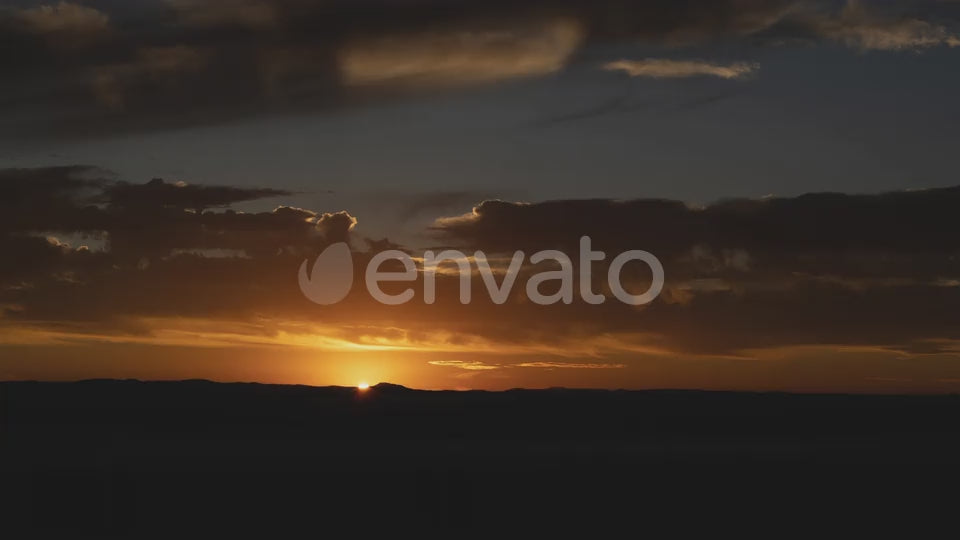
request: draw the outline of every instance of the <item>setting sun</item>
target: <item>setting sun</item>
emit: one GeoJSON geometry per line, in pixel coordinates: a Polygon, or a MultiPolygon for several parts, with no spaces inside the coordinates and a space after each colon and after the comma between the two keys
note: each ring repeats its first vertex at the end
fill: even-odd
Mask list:
{"type": "Polygon", "coordinates": [[[369,389],[370,385],[366,382],[359,382],[357,386],[358,390],[364,391],[365,390],[369,389]]]}

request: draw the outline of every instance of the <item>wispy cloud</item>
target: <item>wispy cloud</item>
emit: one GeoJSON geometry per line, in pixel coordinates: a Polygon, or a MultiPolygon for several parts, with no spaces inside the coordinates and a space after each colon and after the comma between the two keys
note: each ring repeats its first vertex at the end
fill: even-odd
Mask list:
{"type": "Polygon", "coordinates": [[[19,20],[23,28],[33,33],[45,36],[49,42],[61,48],[78,46],[87,43],[102,35],[109,30],[110,16],[96,9],[73,3],[62,1],[54,5],[44,5],[15,11],[15,18],[19,20]]]}
{"type": "Polygon", "coordinates": [[[626,364],[616,363],[589,363],[567,362],[538,361],[507,365],[493,364],[477,361],[441,360],[431,361],[427,363],[434,366],[449,367],[470,371],[483,371],[496,370],[504,368],[527,368],[546,369],[550,370],[555,369],[618,369],[625,368],[626,364]]]}
{"type": "Polygon", "coordinates": [[[459,369],[471,371],[484,371],[500,369],[501,366],[477,361],[440,360],[435,361],[429,361],[428,364],[436,366],[457,368],[459,369]]]}
{"type": "Polygon", "coordinates": [[[551,73],[563,67],[568,57],[576,50],[583,38],[583,31],[579,22],[573,19],[555,19],[534,24],[485,29],[466,28],[414,35],[385,36],[348,43],[340,52],[338,59],[344,83],[349,86],[361,86],[386,84],[429,85],[449,85],[484,82],[551,73]]]}
{"type": "Polygon", "coordinates": [[[553,362],[544,362],[529,362],[516,364],[516,367],[527,368],[554,369],[617,369],[626,368],[625,364],[603,363],[575,363],[553,362]]]}
{"type": "Polygon", "coordinates": [[[684,78],[702,76],[708,76],[726,79],[737,79],[752,74],[759,68],[759,64],[740,62],[724,65],[698,60],[680,60],[649,58],[638,60],[630,60],[622,59],[603,64],[602,69],[609,71],[618,71],[623,72],[632,77],[667,78],[684,78]]]}
{"type": "Polygon", "coordinates": [[[820,16],[813,18],[809,25],[822,37],[842,43],[847,46],[864,50],[915,50],[945,45],[951,47],[960,46],[960,37],[942,25],[915,18],[905,17],[894,18],[881,16],[869,11],[859,0],[850,0],[836,17],[820,16]]]}

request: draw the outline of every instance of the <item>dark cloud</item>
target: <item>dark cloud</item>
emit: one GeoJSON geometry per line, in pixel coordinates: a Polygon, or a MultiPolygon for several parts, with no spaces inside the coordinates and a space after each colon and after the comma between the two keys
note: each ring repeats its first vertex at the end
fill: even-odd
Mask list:
{"type": "MultiPolygon", "coordinates": [[[[524,300],[524,285],[531,274],[547,269],[544,265],[525,265],[506,304],[492,304],[481,278],[471,279],[473,301],[468,308],[459,303],[457,275],[440,273],[435,305],[424,305],[421,280],[411,284],[416,293],[412,302],[390,308],[376,303],[359,284],[336,308],[318,309],[301,295],[296,278],[298,267],[333,242],[346,241],[354,245],[354,284],[362,283],[367,262],[380,249],[406,249],[389,241],[358,238],[357,219],[347,212],[322,212],[280,205],[273,212],[243,213],[229,209],[230,202],[277,195],[276,191],[160,183],[124,184],[90,167],[0,171],[4,218],[0,232],[0,302],[3,324],[30,322],[56,328],[66,324],[102,334],[156,331],[164,325],[136,322],[145,318],[223,320],[237,328],[319,324],[338,325],[346,339],[437,344],[459,350],[483,349],[495,343],[499,349],[559,355],[590,355],[609,348],[625,354],[744,355],[751,350],[803,345],[865,347],[931,354],[955,348],[960,332],[960,241],[956,237],[960,187],[870,195],[814,194],[791,198],[735,199],[695,208],[673,200],[570,200],[525,204],[486,200],[465,216],[439,219],[432,232],[440,236],[438,243],[470,253],[483,249],[500,268],[497,256],[522,249],[528,257],[541,249],[561,249],[576,258],[580,236],[591,235],[594,249],[608,253],[607,261],[595,263],[592,290],[605,293],[606,266],[613,254],[632,249],[649,250],[661,260],[667,275],[662,296],[642,309],[611,300],[588,306],[577,297],[573,303],[542,306],[524,300]],[[64,240],[80,232],[103,239],[102,249],[85,249],[64,240]],[[130,198],[114,200],[116,186],[123,186],[130,198]],[[216,211],[192,208],[207,205],[228,205],[216,211]]],[[[650,274],[640,265],[624,269],[626,288],[644,290],[650,274]]]]}
{"type": "Polygon", "coordinates": [[[678,256],[699,245],[773,255],[828,252],[837,255],[874,251],[919,254],[927,252],[949,253],[960,247],[960,240],[950,232],[960,226],[960,218],[954,210],[960,202],[960,188],[953,187],[866,195],[815,193],[792,198],[738,199],[723,201],[703,207],[693,207],[679,201],[650,199],[626,201],[598,200],[567,200],[528,204],[494,200],[481,203],[466,215],[439,219],[433,228],[442,237],[485,249],[504,251],[518,246],[522,249],[542,249],[575,246],[581,235],[592,236],[595,244],[610,249],[621,249],[639,246],[667,255],[678,256]]]}
{"type": "MultiPolygon", "coordinates": [[[[555,201],[533,204],[486,201],[466,215],[438,220],[434,228],[444,243],[462,248],[467,254],[477,249],[490,253],[534,252],[549,248],[577,254],[580,236],[591,236],[593,248],[611,255],[631,249],[649,250],[661,260],[667,274],[666,287],[659,302],[639,311],[613,305],[556,310],[546,319],[532,312],[523,316],[525,330],[539,320],[566,321],[580,330],[594,324],[606,331],[641,329],[662,336],[671,348],[713,353],[782,345],[830,343],[904,346],[915,340],[960,336],[955,329],[960,319],[951,308],[960,298],[960,242],[952,232],[960,225],[955,209],[960,205],[960,187],[870,195],[812,194],[794,198],[737,199],[697,208],[669,200],[612,201],[608,200],[555,201]]],[[[643,291],[650,279],[642,273],[625,278],[643,291]]],[[[597,263],[593,274],[605,276],[605,263],[597,263]]]]}
{"type": "Polygon", "coordinates": [[[144,184],[133,184],[126,182],[118,182],[106,187],[103,194],[105,200],[109,205],[122,208],[135,208],[157,206],[201,211],[207,208],[228,206],[235,203],[292,194],[288,191],[273,189],[248,189],[225,186],[201,186],[166,182],[162,179],[154,179],[144,184]]]}
{"type": "Polygon", "coordinates": [[[45,206],[56,203],[76,202],[83,192],[104,186],[111,175],[108,171],[103,171],[91,166],[74,165],[70,166],[23,169],[0,169],[0,203],[12,207],[19,205],[45,206]]]}
{"type": "Polygon", "coordinates": [[[10,250],[11,266],[36,259],[18,250],[54,252],[42,237],[82,233],[99,237],[108,244],[111,258],[128,263],[142,259],[169,256],[173,250],[234,250],[250,256],[271,255],[282,249],[300,250],[342,240],[355,222],[346,213],[318,215],[310,211],[281,206],[271,212],[243,213],[227,209],[215,212],[207,209],[227,207],[234,203],[290,195],[285,191],[276,189],[189,185],[182,182],[170,183],[158,178],[142,184],[114,180],[105,172],[91,167],[74,166],[33,169],[0,170],[0,235],[10,250]]]}
{"type": "Polygon", "coordinates": [[[67,166],[32,169],[10,169],[0,170],[0,233],[65,229],[73,231],[98,229],[102,226],[101,214],[95,206],[98,196],[110,181],[110,173],[88,166],[67,166]]]}
{"type": "Polygon", "coordinates": [[[564,68],[592,44],[620,41],[676,46],[715,40],[748,39],[755,43],[781,43],[785,40],[827,41],[860,49],[915,49],[958,44],[949,4],[923,4],[928,21],[911,9],[917,2],[892,2],[879,7],[858,2],[803,0],[703,0],[631,2],[624,0],[573,0],[520,2],[462,0],[409,2],[338,0],[333,2],[244,0],[156,0],[132,3],[103,1],[16,4],[0,11],[0,66],[8,83],[0,93],[0,110],[6,111],[3,132],[23,137],[80,136],[211,123],[262,114],[322,109],[440,89],[547,74],[564,68]]]}
{"type": "MultiPolygon", "coordinates": [[[[381,210],[385,212],[395,212],[397,220],[401,223],[405,223],[418,219],[426,218],[430,220],[439,215],[443,215],[471,207],[479,200],[493,198],[497,195],[491,190],[467,190],[420,192],[398,192],[386,193],[381,190],[378,194],[378,200],[385,201],[381,210]]],[[[520,190],[511,188],[510,194],[519,194],[520,190]]],[[[505,196],[505,192],[498,195],[505,196]]]]}

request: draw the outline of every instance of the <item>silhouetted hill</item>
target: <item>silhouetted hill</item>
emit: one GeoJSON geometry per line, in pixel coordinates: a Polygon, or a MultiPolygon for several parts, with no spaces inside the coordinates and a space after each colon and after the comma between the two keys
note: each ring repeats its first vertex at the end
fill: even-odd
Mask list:
{"type": "Polygon", "coordinates": [[[290,386],[193,380],[174,382],[94,380],[71,383],[0,382],[4,522],[40,529],[86,530],[123,535],[207,524],[217,529],[292,526],[381,522],[399,531],[501,531],[515,523],[537,524],[540,529],[607,525],[629,521],[676,520],[675,527],[704,525],[702,519],[689,519],[689,513],[729,518],[749,507],[753,520],[802,510],[808,522],[812,511],[851,515],[896,506],[900,515],[917,505],[934,514],[951,499],[932,496],[956,474],[960,443],[960,396],[871,396],[683,391],[515,390],[500,392],[419,391],[383,382],[370,388],[290,386]]]}

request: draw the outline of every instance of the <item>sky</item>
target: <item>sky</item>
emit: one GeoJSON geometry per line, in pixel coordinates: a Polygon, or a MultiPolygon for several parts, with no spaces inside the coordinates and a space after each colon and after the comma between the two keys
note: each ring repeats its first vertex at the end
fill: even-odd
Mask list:
{"type": "MultiPolygon", "coordinates": [[[[833,392],[954,392],[960,389],[960,252],[956,148],[960,148],[960,2],[952,0],[876,1],[810,0],[558,1],[452,0],[163,0],[58,2],[7,0],[0,10],[0,249],[0,379],[198,378],[323,385],[387,381],[418,388],[491,389],[522,387],[683,388],[833,392]],[[583,235],[610,256],[592,272],[598,290],[615,253],[644,249],[661,260],[666,277],[662,293],[648,305],[529,302],[521,285],[544,268],[528,256],[550,248],[575,256],[583,235]],[[485,252],[499,277],[516,250],[526,254],[513,295],[502,306],[491,301],[478,272],[471,269],[473,302],[461,304],[456,273],[440,272],[436,303],[424,303],[422,253],[443,248],[485,252]],[[354,287],[342,303],[323,306],[310,301],[297,284],[299,266],[340,241],[352,248],[354,287]],[[401,306],[379,305],[362,287],[366,263],[383,249],[400,249],[418,261],[414,300],[401,306]]],[[[652,276],[634,264],[623,275],[627,290],[644,291],[652,276]]]]}

